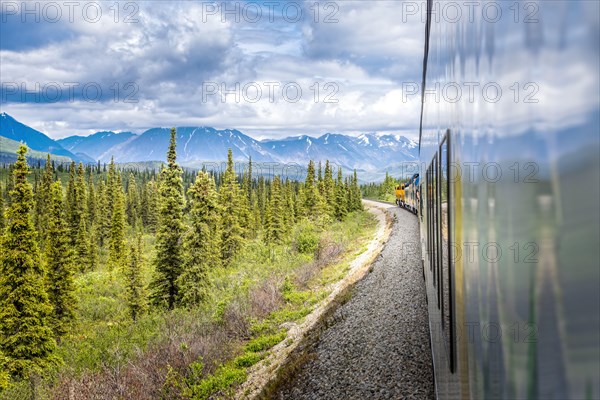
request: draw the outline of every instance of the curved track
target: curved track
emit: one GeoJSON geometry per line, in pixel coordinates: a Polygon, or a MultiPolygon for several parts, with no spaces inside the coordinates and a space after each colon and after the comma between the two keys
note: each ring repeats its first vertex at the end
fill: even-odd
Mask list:
{"type": "Polygon", "coordinates": [[[428,399],[434,397],[433,375],[425,288],[423,279],[420,252],[415,250],[419,235],[417,218],[409,212],[390,205],[387,211],[395,217],[391,235],[380,255],[374,263],[372,272],[356,285],[349,300],[337,310],[331,318],[332,324],[322,332],[318,340],[308,349],[309,359],[288,383],[274,397],[280,399],[428,399]]]}

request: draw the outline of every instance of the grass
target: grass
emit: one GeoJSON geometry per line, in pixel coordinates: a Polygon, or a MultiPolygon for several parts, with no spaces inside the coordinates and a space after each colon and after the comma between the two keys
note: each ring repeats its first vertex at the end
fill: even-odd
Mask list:
{"type": "MultiPolygon", "coordinates": [[[[285,340],[289,323],[302,321],[330,292],[329,285],[344,277],[352,260],[366,248],[376,229],[376,219],[368,212],[355,212],[342,222],[331,223],[325,230],[299,224],[292,233],[289,242],[276,246],[266,246],[260,237],[248,242],[241,255],[228,267],[216,268],[210,271],[211,297],[203,306],[192,309],[178,309],[170,312],[155,310],[143,315],[134,323],[129,316],[124,297],[124,279],[121,271],[109,271],[104,267],[107,254],[101,254],[99,269],[77,276],[78,320],[71,333],[64,338],[59,348],[59,354],[64,361],[35,389],[41,397],[61,397],[73,390],[84,398],[102,397],[133,398],[140,396],[161,398],[231,398],[237,385],[246,380],[247,369],[266,358],[272,347],[285,340]]],[[[143,274],[146,284],[150,281],[153,269],[150,262],[154,256],[154,238],[147,234],[144,238],[146,260],[143,274]]],[[[14,391],[0,392],[0,399],[14,397],[14,391]]],[[[15,388],[29,388],[28,384],[14,384],[15,388]]]]}

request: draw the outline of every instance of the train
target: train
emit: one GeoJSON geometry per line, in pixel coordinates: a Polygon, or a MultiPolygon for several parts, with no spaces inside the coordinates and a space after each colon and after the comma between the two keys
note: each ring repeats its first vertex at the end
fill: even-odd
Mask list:
{"type": "Polygon", "coordinates": [[[419,174],[415,173],[411,178],[400,184],[395,187],[396,205],[407,210],[413,214],[418,215],[419,211],[420,197],[419,178],[419,174]]]}
{"type": "Polygon", "coordinates": [[[427,0],[419,137],[419,180],[409,185],[419,203],[404,202],[410,210],[419,210],[420,238],[416,239],[421,257],[427,295],[436,398],[441,399],[600,399],[600,176],[600,2],[560,0],[447,2],[427,0]]]}

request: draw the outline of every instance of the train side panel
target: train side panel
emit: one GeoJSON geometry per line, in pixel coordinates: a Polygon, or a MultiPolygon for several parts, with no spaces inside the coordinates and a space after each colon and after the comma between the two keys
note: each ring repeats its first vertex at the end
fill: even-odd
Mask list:
{"type": "Polygon", "coordinates": [[[599,1],[553,1],[499,2],[453,3],[462,8],[462,17],[456,21],[443,11],[443,2],[433,2],[429,44],[420,147],[421,219],[421,241],[427,287],[437,398],[487,398],[600,399],[600,286],[600,211],[600,164],[599,1]],[[457,87],[463,91],[457,99],[457,87]]]}

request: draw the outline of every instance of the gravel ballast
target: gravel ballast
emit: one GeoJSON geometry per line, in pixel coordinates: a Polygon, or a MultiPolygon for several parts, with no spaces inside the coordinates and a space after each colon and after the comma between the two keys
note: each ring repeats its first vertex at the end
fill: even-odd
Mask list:
{"type": "Polygon", "coordinates": [[[418,244],[418,218],[404,210],[391,206],[387,211],[395,216],[391,235],[380,255],[372,266],[372,271],[353,288],[350,299],[338,308],[328,320],[315,343],[304,351],[310,353],[306,361],[272,397],[279,399],[427,399],[434,398],[434,390],[427,307],[420,255],[405,243],[418,244]]]}

